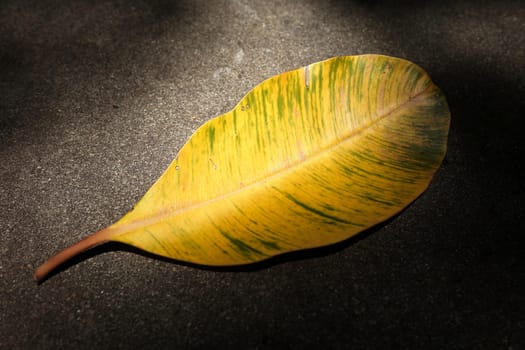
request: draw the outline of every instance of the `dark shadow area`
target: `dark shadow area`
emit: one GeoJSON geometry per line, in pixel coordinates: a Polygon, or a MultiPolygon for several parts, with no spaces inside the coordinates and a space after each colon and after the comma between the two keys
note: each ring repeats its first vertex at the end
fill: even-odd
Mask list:
{"type": "Polygon", "coordinates": [[[284,264],[288,262],[319,258],[337,253],[349,247],[371,235],[395,219],[400,213],[393,217],[368,229],[340,242],[325,246],[284,253],[261,261],[249,264],[228,266],[213,266],[203,265],[172,259],[154,254],[129,245],[118,242],[108,242],[94,247],[80,254],[65,262],[40,281],[37,284],[41,284],[56,275],[79,263],[87,261],[101,254],[118,251],[137,254],[146,258],[158,260],[170,264],[181,265],[203,270],[222,272],[253,272],[270,268],[275,265],[284,264]]]}
{"type": "MultiPolygon", "coordinates": [[[[71,108],[84,113],[94,113],[105,105],[119,107],[128,98],[142,94],[149,87],[144,84],[152,76],[161,77],[166,67],[160,63],[159,55],[152,54],[152,42],[163,36],[164,32],[177,30],[183,41],[189,27],[199,21],[199,13],[191,3],[177,1],[156,0],[152,1],[84,1],[52,6],[49,2],[27,1],[19,5],[14,1],[1,2],[0,7],[0,97],[0,132],[2,147],[9,147],[11,143],[22,141],[10,137],[14,130],[21,130],[37,142],[43,142],[47,132],[65,119],[60,113],[60,103],[76,104],[71,108]],[[27,8],[31,8],[31,14],[25,12],[27,8]]],[[[181,51],[169,54],[173,56],[171,69],[176,70],[177,61],[185,54],[181,51]]]]}
{"type": "MultiPolygon", "coordinates": [[[[387,42],[393,55],[400,55],[419,64],[427,70],[434,81],[445,92],[451,112],[451,125],[447,157],[442,168],[442,177],[435,188],[441,198],[431,210],[446,218],[438,227],[431,220],[423,223],[428,237],[433,237],[435,256],[429,262],[436,274],[431,280],[440,275],[447,282],[431,293],[441,294],[446,290],[454,290],[447,298],[437,297],[437,301],[442,304],[441,312],[458,315],[475,313],[471,327],[465,317],[457,326],[462,327],[463,339],[458,338],[455,344],[461,347],[469,347],[467,337],[474,339],[481,331],[493,342],[491,346],[485,341],[479,346],[491,348],[507,336],[509,347],[521,347],[525,344],[515,336],[524,329],[520,326],[525,310],[512,301],[522,300],[525,293],[525,185],[525,166],[522,160],[525,141],[523,135],[525,103],[525,41],[522,33],[525,29],[525,10],[523,3],[512,1],[499,3],[453,2],[372,1],[360,2],[374,20],[381,24],[375,38],[387,42]],[[447,307],[449,299],[457,303],[454,308],[447,307]],[[501,322],[497,326],[494,320],[499,318],[501,322]]],[[[425,303],[416,303],[406,312],[416,319],[423,319],[419,326],[426,325],[428,332],[441,326],[437,313],[422,317],[420,310],[425,307],[425,303]]],[[[345,6],[353,2],[338,2],[338,6],[345,6]]],[[[438,347],[446,341],[432,343],[438,347]]],[[[453,322],[449,317],[440,322],[453,322]]]]}

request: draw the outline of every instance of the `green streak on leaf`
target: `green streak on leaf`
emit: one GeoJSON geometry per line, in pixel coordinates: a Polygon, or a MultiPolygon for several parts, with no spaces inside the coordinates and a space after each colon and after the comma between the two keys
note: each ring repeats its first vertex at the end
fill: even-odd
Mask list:
{"type": "Polygon", "coordinates": [[[283,195],[291,201],[297,205],[319,216],[338,222],[346,224],[348,224],[356,226],[363,226],[360,224],[356,224],[334,216],[325,213],[306,204],[300,201],[288,193],[282,191],[275,187],[273,187],[274,189],[283,195]]]}
{"type": "Polygon", "coordinates": [[[250,256],[254,253],[258,255],[264,255],[263,253],[247,244],[241,240],[231,236],[227,233],[221,230],[220,233],[226,238],[236,247],[238,252],[245,256],[249,257],[250,256]]]}
{"type": "Polygon", "coordinates": [[[210,151],[213,152],[214,145],[215,139],[215,128],[212,126],[210,126],[208,130],[209,130],[208,134],[209,138],[210,151]]]}

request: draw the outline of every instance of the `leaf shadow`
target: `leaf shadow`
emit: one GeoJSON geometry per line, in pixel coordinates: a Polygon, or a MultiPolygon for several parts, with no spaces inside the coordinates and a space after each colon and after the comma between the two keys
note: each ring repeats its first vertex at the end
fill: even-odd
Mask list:
{"type": "Polygon", "coordinates": [[[52,271],[41,280],[37,282],[39,285],[56,275],[67,270],[77,264],[93,258],[101,254],[112,252],[124,252],[136,254],[146,258],[152,259],[170,264],[184,266],[206,271],[225,272],[255,272],[268,269],[274,266],[288,263],[325,257],[338,253],[354,245],[358,242],[365,239],[386,226],[400,215],[400,212],[392,217],[344,240],[324,246],[287,252],[259,261],[252,263],[240,265],[231,265],[221,266],[203,265],[161,256],[143,250],[123,243],[110,241],[96,246],[73,257],[62,264],[52,271]]]}

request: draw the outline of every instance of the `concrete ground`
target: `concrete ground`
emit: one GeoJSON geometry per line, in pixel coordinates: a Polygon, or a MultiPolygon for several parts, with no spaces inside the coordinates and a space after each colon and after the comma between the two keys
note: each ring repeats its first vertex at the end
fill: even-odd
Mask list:
{"type": "Polygon", "coordinates": [[[422,349],[525,349],[525,185],[523,121],[525,106],[525,4],[521,1],[335,1],[235,0],[229,1],[139,0],[77,1],[6,0],[0,3],[0,349],[128,349],[207,348],[273,349],[280,348],[422,349]],[[39,286],[32,279],[33,270],[52,254],[118,219],[131,208],[167,166],[193,131],[206,120],[231,109],[248,90],[270,76],[334,56],[377,53],[406,58],[424,67],[447,96],[452,115],[448,155],[427,192],[398,217],[343,244],[286,257],[254,268],[219,270],[203,269],[155,258],[115,245],[103,246],[77,260],[39,286]]]}

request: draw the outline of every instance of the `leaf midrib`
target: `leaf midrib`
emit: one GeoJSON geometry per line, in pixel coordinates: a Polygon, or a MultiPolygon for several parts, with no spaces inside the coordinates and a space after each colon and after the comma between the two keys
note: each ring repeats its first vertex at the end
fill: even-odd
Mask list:
{"type": "Polygon", "coordinates": [[[311,154],[305,159],[296,161],[267,174],[266,176],[258,178],[240,188],[200,202],[181,208],[174,209],[170,208],[160,211],[151,216],[136,220],[119,226],[118,223],[112,230],[111,238],[119,236],[144,227],[150,226],[162,221],[167,218],[176,216],[182,213],[187,212],[212,203],[217,202],[259,185],[264,182],[290,171],[300,165],[314,160],[323,154],[333,149],[368,130],[373,126],[377,124],[391,115],[414,102],[423,96],[429,91],[433,89],[434,85],[430,80],[425,88],[413,95],[397,106],[388,111],[383,115],[357,129],[353,129],[340,139],[334,138],[335,142],[331,143],[319,148],[318,151],[311,154]]]}

